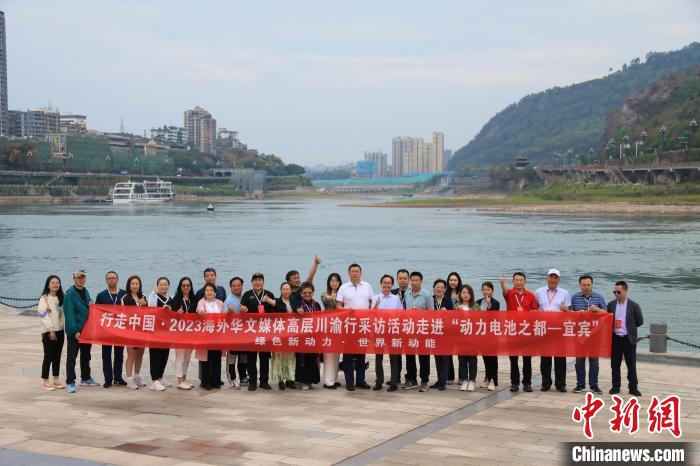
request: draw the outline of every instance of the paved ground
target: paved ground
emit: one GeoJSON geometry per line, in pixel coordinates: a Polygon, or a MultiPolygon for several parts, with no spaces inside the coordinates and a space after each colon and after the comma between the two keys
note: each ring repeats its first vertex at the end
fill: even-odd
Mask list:
{"type": "MultiPolygon", "coordinates": [[[[444,392],[433,390],[427,393],[329,390],[256,392],[225,390],[184,392],[173,389],[160,393],[142,389],[134,392],[121,388],[82,388],[74,396],[63,391],[47,392],[40,389],[41,345],[35,318],[0,315],[0,363],[4,375],[0,393],[0,464],[117,464],[121,465],[268,464],[328,465],[336,463],[351,464],[558,464],[562,441],[582,441],[581,427],[571,420],[572,408],[583,403],[583,394],[534,392],[511,395],[507,389],[509,363],[504,357],[499,362],[502,391],[493,393],[483,390],[467,394],[454,385],[444,392]]],[[[594,421],[595,440],[674,440],[670,433],[646,434],[646,410],[651,395],[664,396],[672,393],[682,396],[683,441],[700,442],[700,369],[640,362],[641,432],[635,436],[608,432],[610,395],[603,395],[607,405],[594,421]]],[[[93,374],[102,381],[99,347],[93,349],[93,374]]],[[[602,360],[601,387],[610,387],[609,361],[602,360]]],[[[573,388],[575,377],[572,370],[568,375],[569,388],[573,388]]],[[[190,368],[190,379],[198,373],[194,362],[190,368]]],[[[532,365],[538,375],[539,361],[535,358],[532,365]]],[[[166,374],[172,374],[173,354],[166,374]]],[[[368,373],[369,382],[374,380],[372,368],[368,373]]]]}

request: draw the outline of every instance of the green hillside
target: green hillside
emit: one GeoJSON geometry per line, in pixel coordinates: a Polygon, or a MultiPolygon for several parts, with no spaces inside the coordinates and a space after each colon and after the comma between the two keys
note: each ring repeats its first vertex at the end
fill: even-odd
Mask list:
{"type": "Polygon", "coordinates": [[[686,149],[686,143],[690,151],[673,155],[688,157],[693,155],[694,149],[700,147],[700,133],[697,128],[700,121],[700,66],[686,72],[670,74],[628,98],[622,106],[609,114],[604,132],[597,144],[602,148],[612,137],[619,145],[627,135],[630,146],[627,150],[627,155],[634,156],[636,144],[638,154],[644,154],[637,157],[644,162],[653,157],[655,152],[662,152],[686,149]]]}
{"type": "Polygon", "coordinates": [[[604,131],[608,113],[621,106],[630,95],[643,89],[667,74],[684,71],[700,64],[700,43],[695,42],[677,51],[648,53],[644,61],[635,59],[620,70],[602,78],[564,87],[558,87],[527,96],[506,108],[491,118],[470,142],[456,152],[448,167],[453,171],[483,166],[504,165],[520,155],[528,156],[534,162],[550,161],[554,152],[580,154],[588,153],[590,147],[599,150],[598,141],[604,131]]]}

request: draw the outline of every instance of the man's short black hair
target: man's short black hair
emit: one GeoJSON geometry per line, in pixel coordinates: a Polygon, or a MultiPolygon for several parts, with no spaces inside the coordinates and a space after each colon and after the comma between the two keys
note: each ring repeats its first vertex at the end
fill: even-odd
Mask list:
{"type": "Polygon", "coordinates": [[[396,274],[397,278],[399,274],[404,273],[407,275],[410,275],[409,271],[407,269],[404,268],[400,269],[396,272],[396,274]]]}
{"type": "Polygon", "coordinates": [[[385,278],[389,278],[391,281],[392,286],[394,283],[394,279],[391,275],[387,274],[385,274],[381,277],[380,281],[380,285],[382,283],[385,278]]]}
{"type": "Polygon", "coordinates": [[[217,276],[216,270],[214,268],[210,267],[204,269],[203,275],[205,275],[209,272],[213,272],[215,276],[216,274],[217,276]]]}
{"type": "Polygon", "coordinates": [[[628,285],[626,281],[624,281],[620,280],[622,281],[617,281],[615,284],[615,286],[619,286],[623,288],[624,290],[628,290],[628,285]]]}
{"type": "Polygon", "coordinates": [[[590,275],[586,274],[579,276],[579,282],[580,284],[583,280],[590,279],[592,283],[593,281],[593,277],[590,275]]]}
{"type": "Polygon", "coordinates": [[[241,282],[241,285],[245,284],[244,283],[243,279],[237,276],[232,278],[231,278],[229,282],[229,286],[231,286],[233,282],[237,280],[241,282]]]}
{"type": "Polygon", "coordinates": [[[348,268],[348,272],[349,271],[353,268],[359,268],[361,272],[362,269],[360,265],[356,263],[352,263],[348,268]]]}
{"type": "Polygon", "coordinates": [[[289,282],[290,278],[295,275],[299,275],[299,272],[296,270],[290,270],[285,276],[285,281],[289,282]]]}
{"type": "Polygon", "coordinates": [[[423,280],[423,276],[421,272],[417,271],[413,271],[412,273],[411,271],[410,278],[411,278],[415,276],[419,277],[421,281],[423,280]]]}
{"type": "Polygon", "coordinates": [[[526,280],[526,276],[524,272],[520,271],[513,273],[513,278],[515,278],[517,276],[522,276],[524,280],[525,278],[526,280]]]}

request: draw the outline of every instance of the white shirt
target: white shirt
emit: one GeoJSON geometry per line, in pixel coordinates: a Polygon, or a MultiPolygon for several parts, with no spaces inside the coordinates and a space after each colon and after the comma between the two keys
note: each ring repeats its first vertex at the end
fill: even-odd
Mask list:
{"type": "Polygon", "coordinates": [[[222,313],[222,312],[218,305],[216,301],[205,301],[205,305],[206,313],[211,314],[218,314],[222,313]]]}
{"type": "Polygon", "coordinates": [[[378,309],[387,310],[403,310],[403,304],[400,298],[396,295],[389,293],[389,296],[387,296],[382,293],[373,296],[371,301],[373,307],[376,302],[378,298],[380,301],[378,309]]]}
{"type": "Polygon", "coordinates": [[[342,303],[343,308],[356,309],[371,309],[371,299],[374,294],[371,285],[365,281],[361,281],[356,285],[354,285],[350,282],[343,284],[338,291],[336,300],[340,303],[342,303]]]}
{"type": "Polygon", "coordinates": [[[571,305],[571,298],[569,292],[559,287],[554,291],[551,291],[548,286],[541,287],[534,292],[539,305],[539,310],[551,312],[561,312],[560,305],[563,304],[569,308],[571,305]]]}

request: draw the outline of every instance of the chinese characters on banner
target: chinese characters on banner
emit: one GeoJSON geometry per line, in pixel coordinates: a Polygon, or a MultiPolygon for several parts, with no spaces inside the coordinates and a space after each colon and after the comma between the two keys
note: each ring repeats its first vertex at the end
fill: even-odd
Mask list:
{"type": "Polygon", "coordinates": [[[580,357],[609,357],[611,349],[612,321],[611,315],[580,312],[516,312],[385,310],[338,310],[296,314],[213,314],[201,316],[197,314],[179,314],[164,308],[103,305],[91,305],[89,318],[81,334],[81,342],[120,346],[209,349],[248,351],[390,354],[442,354],[541,355],[580,357]]]}

